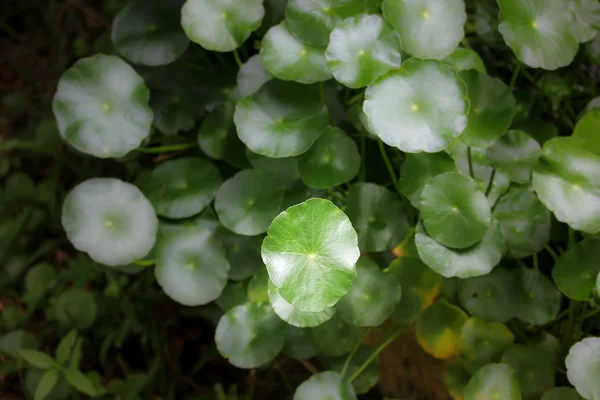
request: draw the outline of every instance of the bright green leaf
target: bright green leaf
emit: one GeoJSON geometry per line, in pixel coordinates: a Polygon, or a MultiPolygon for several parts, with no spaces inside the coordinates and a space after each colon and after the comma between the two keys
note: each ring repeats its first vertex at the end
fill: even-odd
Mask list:
{"type": "Polygon", "coordinates": [[[440,152],[438,153],[423,153],[407,154],[405,159],[400,168],[400,176],[398,184],[403,194],[405,194],[413,206],[420,209],[421,193],[423,188],[431,178],[446,172],[456,171],[456,167],[453,159],[445,153],[440,152]]]}
{"type": "Polygon", "coordinates": [[[462,328],[468,318],[467,314],[459,308],[449,303],[444,299],[440,299],[433,305],[424,311],[417,320],[416,325],[416,338],[421,347],[428,353],[437,358],[442,359],[447,359],[460,353],[460,337],[462,328]]]}
{"type": "Polygon", "coordinates": [[[34,400],[44,400],[48,395],[52,391],[56,385],[59,377],[59,370],[48,370],[48,371],[44,373],[39,382],[35,392],[34,400]]]}
{"type": "Polygon", "coordinates": [[[356,400],[357,398],[354,390],[351,384],[344,380],[343,377],[336,372],[330,371],[326,371],[318,374],[315,374],[298,386],[294,394],[293,400],[356,400]]]}
{"type": "Polygon", "coordinates": [[[55,360],[48,355],[40,351],[34,350],[23,349],[18,352],[19,356],[33,366],[42,369],[47,369],[52,368],[55,364],[55,360]]]}
{"type": "Polygon", "coordinates": [[[272,79],[271,74],[265,69],[260,55],[255,54],[246,61],[240,68],[237,75],[237,84],[239,93],[242,98],[256,93],[262,85],[272,79]]]}
{"type": "Polygon", "coordinates": [[[484,74],[487,72],[485,65],[478,53],[473,50],[469,48],[463,48],[459,47],[454,50],[454,52],[442,60],[452,66],[459,71],[463,71],[472,69],[484,74]]]}
{"type": "Polygon", "coordinates": [[[72,330],[62,338],[56,351],[56,360],[59,365],[64,365],[70,358],[72,353],[75,349],[75,345],[78,338],[77,334],[77,330],[72,330]]]}
{"type": "Polygon", "coordinates": [[[94,396],[98,395],[97,391],[93,383],[89,379],[89,378],[80,371],[76,369],[65,369],[65,375],[68,382],[79,391],[90,396],[94,396]]]}
{"type": "Polygon", "coordinates": [[[600,373],[600,360],[597,355],[600,351],[600,338],[596,337],[588,337],[574,344],[570,349],[565,361],[568,380],[577,390],[580,395],[587,399],[596,400],[600,398],[600,381],[598,377],[600,373]]]}
{"type": "Polygon", "coordinates": [[[278,291],[271,281],[269,281],[268,288],[268,296],[274,312],[284,321],[293,326],[302,328],[307,327],[314,327],[320,325],[333,317],[337,309],[331,307],[318,312],[309,312],[297,310],[297,309],[280,296],[278,291]]]}
{"type": "Polygon", "coordinates": [[[504,400],[522,400],[520,389],[519,382],[516,372],[509,366],[505,364],[489,364],[477,372],[470,380],[464,391],[464,400],[475,400],[491,398],[496,398],[504,400]]]}

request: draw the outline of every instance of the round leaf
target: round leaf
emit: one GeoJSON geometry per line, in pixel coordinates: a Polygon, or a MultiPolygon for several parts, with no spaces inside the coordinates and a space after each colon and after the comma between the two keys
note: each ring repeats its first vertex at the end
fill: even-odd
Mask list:
{"type": "Polygon", "coordinates": [[[472,179],[458,172],[447,172],[431,179],[422,190],[420,208],[423,223],[428,235],[444,246],[462,249],[469,247],[480,241],[490,228],[491,210],[484,193],[478,190],[477,183],[472,179]]]}
{"type": "Polygon", "coordinates": [[[337,306],[338,311],[341,317],[345,322],[358,326],[367,326],[374,327],[379,326],[393,313],[401,298],[401,287],[395,279],[390,279],[389,273],[382,271],[375,262],[368,258],[362,257],[357,264],[357,276],[348,293],[339,302],[337,306]]]}
{"type": "Polygon", "coordinates": [[[212,232],[198,228],[190,228],[185,231],[173,233],[161,239],[157,253],[155,273],[157,281],[165,293],[174,300],[184,305],[193,306],[206,304],[218,298],[221,294],[226,285],[230,266],[223,249],[212,232]]]}
{"type": "Polygon", "coordinates": [[[471,373],[475,373],[484,366],[490,363],[499,361],[505,349],[514,342],[514,336],[510,330],[503,324],[498,322],[488,322],[482,319],[473,317],[466,321],[462,329],[460,337],[460,350],[461,358],[466,369],[471,373]]]}
{"type": "Polygon", "coordinates": [[[477,147],[489,147],[508,129],[517,110],[516,100],[508,88],[501,80],[473,70],[460,72],[461,78],[467,86],[470,105],[467,125],[460,137],[460,139],[470,146],[477,147]]]}
{"type": "Polygon", "coordinates": [[[359,246],[362,251],[370,251],[375,252],[388,250],[394,247],[406,234],[408,230],[408,222],[404,206],[394,193],[383,187],[370,183],[357,183],[350,188],[347,197],[347,213],[358,234],[359,246]]]}
{"type": "Polygon", "coordinates": [[[325,130],[327,123],[327,110],[320,97],[318,87],[314,85],[304,85],[296,83],[273,80],[266,83],[253,95],[243,98],[237,103],[234,116],[235,123],[239,137],[248,147],[252,152],[271,157],[290,157],[306,152],[321,135],[325,130]]]}
{"type": "Polygon", "coordinates": [[[272,220],[277,214],[283,198],[283,191],[270,173],[259,170],[243,170],[225,182],[218,190],[215,200],[215,209],[222,224],[230,230],[241,235],[251,236],[260,234],[265,232],[272,220]]]}
{"type": "Polygon", "coordinates": [[[311,188],[318,189],[327,189],[349,181],[357,175],[360,169],[361,161],[357,146],[353,140],[346,136],[342,130],[332,127],[327,127],[326,131],[316,143],[305,153],[300,156],[298,165],[301,178],[304,183],[311,188]]]}
{"type": "Polygon", "coordinates": [[[555,371],[556,365],[553,354],[538,346],[526,346],[518,344],[514,344],[507,349],[502,357],[501,362],[512,367],[518,377],[522,394],[525,399],[535,398],[539,398],[544,391],[555,385],[555,371]]]}
{"type": "Polygon", "coordinates": [[[265,68],[259,54],[255,54],[246,61],[240,68],[237,75],[237,85],[240,96],[245,97],[256,93],[262,85],[272,79],[271,75],[265,68]]]}
{"type": "Polygon", "coordinates": [[[401,35],[404,51],[418,58],[425,59],[436,59],[440,60],[449,55],[455,50],[464,36],[464,27],[467,17],[464,0],[449,0],[442,2],[435,0],[383,0],[383,17],[394,26],[401,35]]]}
{"type": "Polygon", "coordinates": [[[308,312],[300,311],[296,309],[279,295],[278,291],[271,281],[269,281],[268,292],[269,299],[274,311],[278,316],[289,324],[301,328],[318,326],[332,318],[336,311],[334,308],[326,308],[325,310],[318,312],[308,312]]]}
{"type": "Polygon", "coordinates": [[[370,15],[362,14],[355,17],[351,17],[336,25],[330,36],[330,40],[325,54],[327,65],[332,72],[336,80],[351,88],[358,88],[367,86],[377,78],[392,69],[398,68],[401,63],[401,46],[400,35],[378,15],[370,15]]]}
{"type": "Polygon", "coordinates": [[[507,175],[512,182],[521,183],[528,183],[531,179],[532,171],[538,160],[541,154],[541,148],[537,141],[532,138],[524,132],[519,130],[509,130],[506,134],[499,139],[495,144],[488,148],[486,153],[487,159],[491,166],[507,175]]]}
{"type": "Polygon", "coordinates": [[[227,279],[240,281],[249,278],[260,268],[264,268],[260,252],[262,238],[258,236],[251,236],[239,235],[221,227],[217,231],[217,237],[222,244],[224,248],[231,268],[227,279]]]}
{"type": "Polygon", "coordinates": [[[112,26],[112,40],[117,51],[125,58],[133,63],[151,66],[156,66],[168,64],[174,61],[182,55],[188,47],[189,41],[181,28],[180,21],[180,8],[178,2],[150,1],[138,1],[130,2],[116,17],[112,26]]]}
{"type": "Polygon", "coordinates": [[[563,294],[572,299],[580,301],[587,301],[590,297],[596,284],[597,277],[600,273],[600,245],[600,240],[590,238],[578,243],[561,255],[556,262],[552,271],[552,276],[557,286],[563,294]]]}
{"type": "Polygon", "coordinates": [[[455,359],[447,366],[444,378],[444,382],[449,394],[456,400],[460,400],[464,399],[464,391],[471,378],[471,374],[467,371],[466,371],[459,359],[455,359]]]}
{"type": "MultiPolygon", "coordinates": [[[[363,394],[368,392],[378,382],[380,373],[380,364],[378,358],[375,358],[352,382],[352,385],[357,394],[363,394]]],[[[365,345],[360,345],[350,361],[345,372],[346,377],[352,376],[369,358],[373,353],[373,348],[365,345]]],[[[348,357],[345,355],[340,357],[323,357],[322,360],[326,367],[339,373],[341,373],[348,357]]]]}
{"type": "Polygon", "coordinates": [[[298,166],[298,157],[278,158],[272,158],[260,155],[247,150],[246,155],[252,166],[256,169],[267,171],[273,175],[283,188],[289,189],[296,181],[300,179],[300,174],[298,166]]]}
{"type": "Polygon", "coordinates": [[[464,396],[464,400],[478,400],[484,398],[496,398],[506,400],[522,400],[518,378],[514,370],[509,366],[505,364],[489,364],[477,372],[471,379],[465,389],[464,396]]]}
{"type": "Polygon", "coordinates": [[[321,373],[313,375],[299,386],[294,394],[293,400],[356,400],[357,398],[351,384],[346,381],[336,372],[330,371],[326,371],[321,373]]]}
{"type": "Polygon", "coordinates": [[[447,359],[459,353],[460,334],[463,326],[469,317],[459,308],[448,303],[445,299],[441,299],[421,314],[416,323],[416,337],[418,342],[425,351],[437,358],[442,359],[447,359]]]}
{"type": "Polygon", "coordinates": [[[308,359],[317,356],[318,350],[309,329],[299,328],[290,325],[288,328],[287,334],[282,352],[283,354],[296,359],[308,359]]]}
{"type": "Polygon", "coordinates": [[[88,254],[94,261],[111,266],[126,265],[147,255],[154,246],[158,228],[158,220],[150,202],[145,198],[140,190],[131,184],[112,178],[92,178],[78,185],[68,194],[63,204],[61,220],[67,236],[75,248],[88,254]]]}
{"type": "Polygon", "coordinates": [[[409,153],[417,153],[423,151],[432,153],[444,150],[453,138],[459,136],[467,124],[468,102],[466,86],[458,78],[457,73],[451,66],[435,61],[423,61],[412,59],[403,63],[399,69],[392,71],[376,80],[366,91],[363,106],[364,113],[367,115],[369,128],[387,144],[409,153]]]}
{"type": "Polygon", "coordinates": [[[597,356],[600,351],[600,338],[596,337],[588,337],[574,344],[570,349],[565,361],[568,380],[577,390],[580,395],[587,399],[595,400],[600,398],[600,381],[598,377],[600,374],[600,358],[597,356]]]}
{"type": "Polygon", "coordinates": [[[237,167],[243,168],[248,165],[245,154],[245,147],[238,137],[233,120],[234,110],[234,104],[227,102],[222,105],[213,109],[204,120],[197,136],[198,143],[203,152],[213,159],[224,160],[237,167]]]}
{"type": "Polygon", "coordinates": [[[248,287],[248,299],[253,302],[269,302],[268,289],[270,280],[266,268],[260,268],[252,277],[249,282],[248,287]]]}
{"type": "Polygon", "coordinates": [[[575,127],[572,137],[577,139],[580,147],[584,148],[597,155],[600,155],[600,140],[598,134],[600,130],[600,110],[589,112],[582,117],[575,127]]]}
{"type": "Polygon", "coordinates": [[[485,74],[487,71],[484,63],[480,56],[474,50],[467,48],[459,48],[454,49],[454,52],[442,60],[452,66],[459,71],[471,70],[475,70],[483,74],[485,74]]]}
{"type": "Polygon", "coordinates": [[[163,162],[157,166],[143,186],[144,192],[154,207],[158,215],[170,218],[186,218],[200,213],[213,199],[221,183],[219,172],[213,164],[206,160],[199,158],[180,158],[163,162]]]}
{"type": "Polygon", "coordinates": [[[336,313],[330,320],[321,325],[313,329],[313,338],[317,346],[321,352],[329,356],[338,357],[351,352],[360,341],[360,329],[355,326],[347,324],[341,319],[340,315],[336,313]]]}
{"type": "Polygon", "coordinates": [[[272,282],[278,289],[280,296],[300,311],[318,312],[332,306],[347,293],[356,275],[355,264],[360,254],[357,244],[357,236],[347,216],[328,200],[320,199],[311,199],[303,203],[289,208],[274,219],[268,230],[268,235],[262,243],[262,256],[272,282]]]}
{"type": "Polygon", "coordinates": [[[260,303],[252,302],[233,308],[221,317],[215,332],[215,340],[218,351],[224,357],[233,365],[239,368],[257,368],[263,366],[273,360],[282,350],[286,336],[287,326],[273,311],[269,303],[260,303]]]}
{"type": "Polygon", "coordinates": [[[59,129],[61,137],[79,151],[101,158],[120,157],[139,147],[143,140],[148,137],[153,119],[153,113],[149,106],[149,91],[141,77],[126,63],[118,57],[99,54],[78,61],[62,75],[52,105],[59,129]]]}
{"type": "Polygon", "coordinates": [[[82,330],[89,328],[93,325],[96,320],[97,314],[97,305],[93,294],[84,290],[76,289],[70,289],[62,293],[56,300],[55,309],[56,317],[60,324],[67,327],[71,327],[82,330]]]}
{"type": "Polygon", "coordinates": [[[577,40],[580,43],[588,42],[596,37],[600,28],[600,4],[595,0],[574,0],[566,3],[574,20],[570,25],[577,40]]]}
{"type": "Polygon", "coordinates": [[[400,168],[400,176],[398,184],[402,192],[416,208],[420,208],[421,191],[430,179],[445,172],[455,171],[456,167],[452,158],[442,151],[438,153],[425,153],[407,154],[405,159],[400,168]]]}
{"type": "Polygon", "coordinates": [[[526,269],[522,268],[513,272],[515,272],[522,288],[522,298],[518,303],[516,314],[518,318],[527,323],[537,325],[543,325],[552,321],[555,319],[560,309],[562,299],[562,295],[550,279],[536,269],[526,269]]]}
{"type": "Polygon", "coordinates": [[[508,46],[512,49],[519,60],[531,67],[553,70],[570,64],[578,50],[578,45],[569,20],[569,13],[565,11],[565,3],[560,0],[497,0],[500,8],[499,22],[499,30],[508,46]]]}
{"type": "Polygon", "coordinates": [[[325,57],[325,50],[321,48],[313,47],[302,42],[292,35],[286,23],[281,24],[271,27],[265,36],[261,45],[260,56],[265,69],[276,78],[284,80],[308,84],[330,79],[332,75],[326,64],[325,57]]]}
{"type": "Polygon", "coordinates": [[[194,42],[208,50],[222,52],[227,52],[237,49],[249,37],[251,32],[259,27],[264,16],[263,0],[187,0],[181,11],[181,24],[187,36],[194,42]]]}
{"type": "Polygon", "coordinates": [[[493,321],[497,321],[504,322],[515,316],[517,305],[517,300],[514,295],[514,289],[519,284],[516,279],[515,275],[503,268],[499,267],[487,275],[471,278],[463,280],[460,289],[459,298],[462,305],[472,316],[493,321]]]}

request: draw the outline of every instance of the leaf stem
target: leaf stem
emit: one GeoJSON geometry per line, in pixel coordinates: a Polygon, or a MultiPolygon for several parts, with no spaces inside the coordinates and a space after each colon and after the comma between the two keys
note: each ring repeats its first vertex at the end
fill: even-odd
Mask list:
{"type": "Polygon", "coordinates": [[[139,266],[147,267],[151,266],[155,264],[155,260],[137,260],[132,263],[139,266]]]}
{"type": "Polygon", "coordinates": [[[550,245],[551,244],[546,244],[545,246],[545,250],[549,253],[554,260],[555,262],[559,257],[559,255],[554,251],[550,245]]]}
{"type": "Polygon", "coordinates": [[[495,177],[496,171],[497,170],[493,169],[491,174],[490,177],[487,188],[486,187],[485,196],[487,197],[491,191],[491,190],[493,186],[493,181],[495,177]]]}
{"type": "Polygon", "coordinates": [[[536,271],[540,270],[539,269],[539,265],[537,253],[533,254],[533,266],[536,271]]]}
{"type": "Polygon", "coordinates": [[[144,153],[158,153],[171,152],[190,149],[196,147],[198,143],[185,143],[181,144],[163,146],[144,148],[138,148],[137,151],[144,153]]]}
{"type": "Polygon", "coordinates": [[[371,331],[372,327],[369,327],[365,332],[350,354],[347,357],[342,369],[340,373],[341,376],[344,377],[348,367],[353,357],[358,350],[360,346],[364,341],[368,335],[371,331]]]}
{"type": "Polygon", "coordinates": [[[233,54],[234,58],[239,69],[243,64],[241,60],[237,49],[234,49],[233,54]]]}
{"type": "Polygon", "coordinates": [[[521,68],[521,63],[522,62],[518,61],[512,75],[511,80],[509,86],[509,91],[511,94],[513,90],[521,68]]]}
{"type": "Polygon", "coordinates": [[[297,360],[310,372],[313,374],[317,374],[318,372],[318,371],[308,360],[302,359],[297,360]]]}
{"type": "Polygon", "coordinates": [[[362,92],[354,96],[348,100],[347,105],[349,106],[353,104],[358,101],[364,97],[364,92],[362,92]]]}
{"type": "Polygon", "coordinates": [[[365,129],[361,129],[360,143],[361,151],[361,166],[359,178],[363,183],[366,179],[366,134],[365,129]]]}
{"type": "Polygon", "coordinates": [[[467,156],[468,160],[469,174],[471,178],[475,179],[474,174],[473,164],[472,159],[472,150],[470,146],[467,149],[467,156]]]}
{"type": "Polygon", "coordinates": [[[352,375],[348,380],[349,383],[352,383],[370,364],[379,354],[383,350],[397,338],[400,334],[404,332],[404,328],[399,328],[390,335],[390,336],[381,343],[378,346],[369,357],[352,375]]]}
{"type": "Polygon", "coordinates": [[[381,154],[389,174],[394,186],[401,197],[404,196],[400,192],[397,186],[397,184],[398,180],[388,156],[383,143],[381,139],[379,137],[378,139],[378,143],[380,151],[381,154]]]}

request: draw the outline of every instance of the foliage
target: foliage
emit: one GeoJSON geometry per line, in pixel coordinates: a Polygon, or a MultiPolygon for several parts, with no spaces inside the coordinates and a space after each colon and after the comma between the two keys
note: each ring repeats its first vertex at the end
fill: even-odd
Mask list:
{"type": "MultiPolygon", "coordinates": [[[[0,376],[22,385],[35,400],[77,398],[80,392],[92,398],[235,399],[239,398],[350,399],[375,395],[380,366],[378,355],[402,333],[414,331],[418,345],[433,357],[449,361],[444,383],[453,399],[600,399],[600,211],[600,156],[599,59],[600,3],[593,0],[199,0],[115,2],[112,28],[62,66],[55,93],[13,138],[0,138],[0,376]],[[240,379],[238,370],[226,381],[201,373],[225,361],[238,369],[250,369],[249,379],[240,379]],[[284,384],[259,387],[256,378],[276,373],[284,384]],[[381,338],[373,349],[363,343],[373,331],[381,338]],[[308,371],[293,372],[295,359],[308,371]]],[[[17,93],[2,95],[3,107],[22,119],[26,102],[17,93]]]]}

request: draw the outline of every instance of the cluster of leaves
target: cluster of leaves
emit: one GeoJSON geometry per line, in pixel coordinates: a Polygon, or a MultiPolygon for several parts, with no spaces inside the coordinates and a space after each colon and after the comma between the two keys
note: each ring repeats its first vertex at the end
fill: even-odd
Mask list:
{"type": "MultiPolygon", "coordinates": [[[[149,0],[131,2],[118,13],[112,27],[110,52],[80,59],[61,76],[52,106],[60,137],[82,158],[112,159],[122,173],[99,172],[78,181],[61,202],[60,222],[70,243],[81,253],[69,270],[81,275],[97,268],[109,278],[103,296],[130,299],[127,274],[138,274],[139,282],[156,282],[167,296],[179,304],[209,314],[217,321],[214,339],[217,352],[237,368],[250,369],[276,366],[279,355],[304,361],[317,356],[325,370],[291,389],[294,399],[356,399],[379,381],[378,354],[411,325],[422,348],[436,358],[451,359],[445,383],[454,399],[600,399],[600,341],[596,314],[600,309],[600,103],[598,96],[600,5],[596,0],[508,0],[468,2],[457,0],[149,0]],[[387,334],[374,350],[362,343],[365,333],[382,328],[387,334]]],[[[83,374],[78,368],[80,353],[76,331],[64,336],[53,359],[32,349],[32,336],[20,329],[0,339],[0,346],[31,365],[38,378],[35,400],[41,400],[65,383],[92,397],[108,393],[96,373],[83,374]]],[[[82,288],[63,292],[52,307],[58,321],[71,328],[89,329],[96,320],[97,299],[82,288]]],[[[51,265],[38,265],[26,273],[27,298],[34,304],[56,286],[50,284],[60,277],[51,265]]],[[[146,385],[156,370],[143,376],[135,387],[146,385]]],[[[5,184],[24,187],[15,173],[5,184]]],[[[107,389],[114,394],[129,383],[121,382],[107,389]]],[[[132,310],[137,326],[126,328],[138,332],[144,329],[132,310]]],[[[156,329],[150,340],[161,346],[156,329]]],[[[119,332],[102,346],[112,347],[119,332]]]]}

